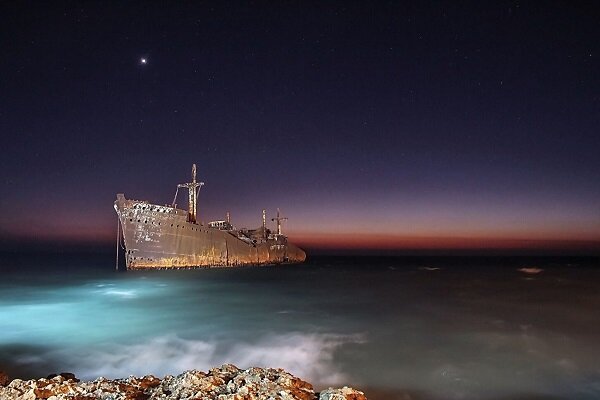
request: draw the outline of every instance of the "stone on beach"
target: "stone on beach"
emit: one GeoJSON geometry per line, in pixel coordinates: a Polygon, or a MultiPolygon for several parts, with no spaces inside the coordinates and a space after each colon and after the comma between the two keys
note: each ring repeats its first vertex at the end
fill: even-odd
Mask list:
{"type": "Polygon", "coordinates": [[[339,389],[328,389],[320,393],[318,398],[311,384],[300,379],[281,369],[263,368],[251,368],[243,370],[229,363],[206,372],[191,370],[176,376],[167,376],[161,379],[150,375],[139,378],[134,376],[113,380],[100,377],[94,381],[80,382],[73,374],[63,373],[45,378],[29,380],[16,379],[4,386],[0,385],[0,399],[7,400],[157,400],[257,400],[261,399],[302,400],[366,400],[364,393],[347,387],[339,389]]]}
{"type": "Polygon", "coordinates": [[[0,387],[2,386],[6,386],[9,382],[10,381],[8,375],[2,371],[0,369],[0,387]]]}
{"type": "Polygon", "coordinates": [[[321,392],[318,400],[367,400],[366,395],[362,392],[349,387],[344,386],[343,388],[337,389],[330,388],[321,392]]]}

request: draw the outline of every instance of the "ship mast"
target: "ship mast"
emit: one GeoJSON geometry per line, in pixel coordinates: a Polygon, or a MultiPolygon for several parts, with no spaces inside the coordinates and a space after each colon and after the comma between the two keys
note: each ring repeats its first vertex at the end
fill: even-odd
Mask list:
{"type": "Polygon", "coordinates": [[[188,222],[196,224],[197,208],[197,197],[199,190],[197,191],[196,189],[204,185],[204,182],[196,182],[196,164],[193,164],[192,169],[192,182],[181,184],[178,185],[178,188],[187,188],[188,190],[189,207],[188,210],[188,222]]]}
{"type": "Polygon", "coordinates": [[[281,209],[277,208],[277,217],[271,219],[272,221],[276,221],[277,223],[277,233],[278,235],[282,235],[281,224],[282,221],[288,220],[288,218],[286,217],[281,217],[280,214],[280,210],[281,209]]]}

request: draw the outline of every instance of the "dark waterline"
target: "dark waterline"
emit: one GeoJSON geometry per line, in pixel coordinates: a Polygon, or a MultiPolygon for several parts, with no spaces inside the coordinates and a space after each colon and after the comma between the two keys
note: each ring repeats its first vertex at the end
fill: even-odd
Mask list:
{"type": "Polygon", "coordinates": [[[371,399],[403,398],[404,393],[418,399],[500,399],[533,398],[595,399],[600,397],[600,265],[598,258],[472,257],[314,257],[302,266],[116,273],[111,255],[71,254],[3,254],[0,261],[0,366],[13,376],[30,377],[68,370],[83,378],[112,377],[152,373],[160,376],[192,368],[205,369],[229,361],[243,368],[253,365],[283,367],[320,387],[347,384],[365,389],[371,399]],[[544,270],[535,275],[518,271],[525,266],[544,270]]]}

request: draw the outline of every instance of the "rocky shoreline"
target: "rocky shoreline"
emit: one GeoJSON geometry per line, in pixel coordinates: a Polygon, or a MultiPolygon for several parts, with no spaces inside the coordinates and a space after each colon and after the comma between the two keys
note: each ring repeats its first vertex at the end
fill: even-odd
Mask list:
{"type": "Polygon", "coordinates": [[[102,377],[92,381],[81,381],[72,374],[66,373],[51,375],[46,378],[27,380],[16,379],[10,380],[7,375],[0,371],[0,399],[5,400],[177,400],[254,400],[262,399],[301,400],[367,400],[363,392],[347,387],[335,389],[330,388],[319,393],[315,392],[311,384],[300,379],[281,369],[261,368],[254,367],[244,370],[230,364],[225,364],[206,372],[191,370],[176,376],[166,376],[161,379],[150,375],[142,377],[131,376],[127,378],[110,380],[102,377]]]}

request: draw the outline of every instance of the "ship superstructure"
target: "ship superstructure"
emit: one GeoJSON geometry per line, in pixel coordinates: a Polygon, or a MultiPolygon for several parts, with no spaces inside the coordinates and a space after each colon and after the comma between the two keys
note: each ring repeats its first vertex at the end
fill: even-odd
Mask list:
{"type": "Polygon", "coordinates": [[[303,262],[306,257],[305,252],[289,242],[286,236],[282,234],[281,222],[287,219],[281,216],[278,208],[276,217],[271,219],[277,223],[277,232],[271,232],[266,225],[266,209],[262,215],[262,225],[256,229],[237,229],[232,225],[229,212],[224,220],[212,221],[205,225],[197,222],[197,202],[200,188],[205,184],[196,180],[196,164],[192,168],[192,182],[177,185],[174,202],[170,205],[155,205],[146,201],[126,199],[123,194],[118,194],[114,206],[120,225],[118,236],[122,234],[127,269],[218,267],[253,265],[262,265],[303,262]],[[177,209],[176,205],[177,191],[181,188],[188,189],[188,210],[177,209]]]}

